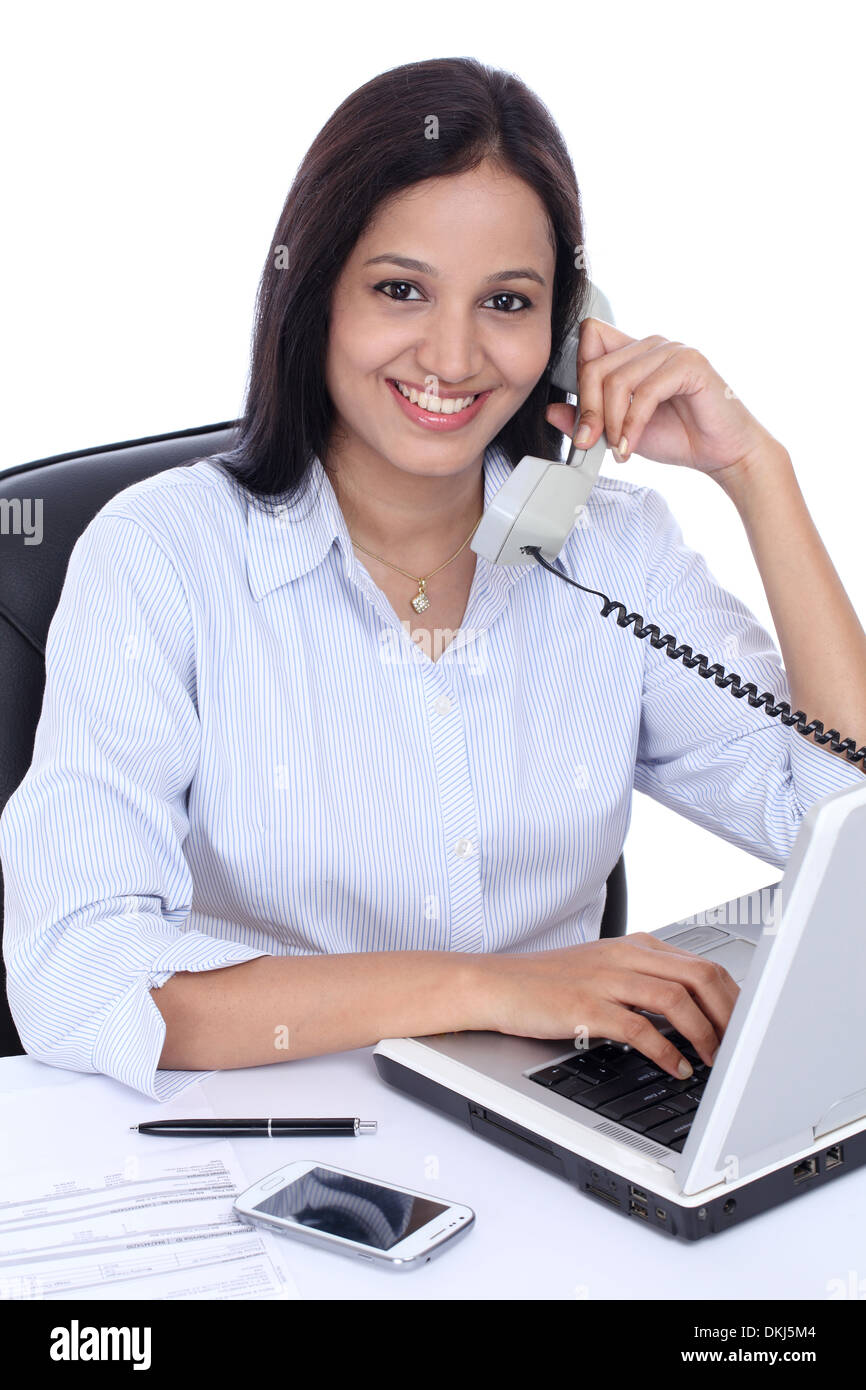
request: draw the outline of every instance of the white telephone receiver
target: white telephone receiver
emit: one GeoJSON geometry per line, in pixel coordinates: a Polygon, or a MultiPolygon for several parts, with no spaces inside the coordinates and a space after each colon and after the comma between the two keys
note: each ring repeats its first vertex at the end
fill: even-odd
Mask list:
{"type": "MultiPolygon", "coordinates": [[[[504,483],[483,515],[471,543],[471,549],[493,563],[511,565],[535,563],[533,557],[521,551],[524,546],[538,546],[543,556],[550,561],[556,559],[585,505],[599,472],[608,445],[604,432],[590,450],[573,449],[567,463],[525,456],[504,483]]],[[[551,373],[551,384],[577,395],[578,324],[568,337],[551,373]]],[[[590,282],[592,294],[586,315],[614,323],[610,306],[605,296],[590,282]]]]}

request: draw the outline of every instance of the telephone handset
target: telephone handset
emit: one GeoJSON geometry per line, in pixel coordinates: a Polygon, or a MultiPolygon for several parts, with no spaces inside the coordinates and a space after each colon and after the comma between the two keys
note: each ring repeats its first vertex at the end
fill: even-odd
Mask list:
{"type": "MultiPolygon", "coordinates": [[[[792,714],[790,705],[765,692],[759,696],[755,684],[742,685],[740,677],[717,663],[710,665],[705,654],[694,655],[692,647],[677,640],[635,612],[627,613],[625,606],[567,576],[558,557],[585,505],[596,480],[608,445],[604,432],[589,450],[576,449],[573,440],[565,463],[526,455],[514,469],[483,514],[471,543],[472,550],[492,563],[506,565],[537,563],[562,580],[603,600],[602,618],[615,612],[619,627],[633,626],[634,637],[649,637],[653,648],[663,648],[670,659],[682,658],[685,666],[696,669],[703,678],[713,677],[719,688],[729,687],[734,698],[746,696],[751,707],[763,707],[769,717],[779,716],[784,724],[823,745],[829,743],[833,753],[844,752],[849,763],[863,762],[860,770],[866,772],[866,746],[857,749],[854,739],[840,740],[838,729],[825,732],[822,721],[808,721],[802,709],[792,714]]],[[[576,396],[579,323],[569,335],[551,370],[551,384],[576,396]]],[[[591,295],[586,315],[614,323],[611,306],[601,291],[590,282],[591,295]]]]}
{"type": "MultiPolygon", "coordinates": [[[[598,475],[608,444],[603,431],[597,442],[588,450],[578,450],[572,445],[566,462],[525,456],[500,489],[485,512],[471,542],[473,551],[494,563],[510,565],[533,563],[533,557],[525,548],[536,545],[550,561],[558,556],[585,504],[598,475]]],[[[551,384],[569,393],[577,394],[577,357],[579,330],[578,324],[568,337],[551,371],[551,384]]],[[[606,297],[590,282],[592,292],[587,315],[613,323],[612,311],[606,297]]]]}

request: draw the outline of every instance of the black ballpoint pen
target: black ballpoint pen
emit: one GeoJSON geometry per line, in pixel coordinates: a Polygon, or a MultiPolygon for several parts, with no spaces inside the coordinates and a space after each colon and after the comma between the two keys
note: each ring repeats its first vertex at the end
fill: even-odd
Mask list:
{"type": "Polygon", "coordinates": [[[206,1118],[161,1120],[130,1126],[131,1130],[159,1135],[213,1137],[310,1137],[349,1136],[376,1132],[378,1122],[349,1118],[247,1118],[225,1119],[206,1118]]]}

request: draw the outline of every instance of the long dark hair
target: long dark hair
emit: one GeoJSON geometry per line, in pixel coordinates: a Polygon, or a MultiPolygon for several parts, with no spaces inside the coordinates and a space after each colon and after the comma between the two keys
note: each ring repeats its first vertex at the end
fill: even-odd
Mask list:
{"type": "Polygon", "coordinates": [[[532,187],[548,212],[556,247],[551,326],[552,348],[547,367],[531,393],[494,439],[514,466],[525,453],[559,458],[564,436],[544,419],[548,401],[565,397],[549,387],[549,369],[569,330],[585,311],[589,277],[583,263],[583,217],[575,174],[565,143],[547,107],[514,75],[469,58],[442,58],[401,65],[373,78],[345,99],[315,138],[293,182],[281,214],[259,284],[250,366],[243,415],[234,449],[212,458],[253,502],[267,510],[291,503],[304,487],[315,455],[324,461],[335,412],[324,382],[331,294],[347,258],[381,202],[422,180],[467,172],[489,157],[532,187]],[[431,116],[438,122],[438,138],[429,138],[431,116]]]}

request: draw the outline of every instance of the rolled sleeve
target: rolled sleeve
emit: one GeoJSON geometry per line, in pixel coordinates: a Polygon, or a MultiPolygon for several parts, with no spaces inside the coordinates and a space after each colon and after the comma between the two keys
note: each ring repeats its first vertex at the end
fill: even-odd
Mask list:
{"type": "Polygon", "coordinates": [[[212,1072],[158,1070],[167,1025],[149,993],[177,971],[217,970],[267,953],[183,928],[191,907],[193,884],[182,846],[188,831],[187,796],[199,759],[200,733],[195,686],[195,642],[189,602],[180,576],[154,537],[134,517],[100,512],[74,546],[47,640],[45,689],[31,764],[0,816],[0,846],[5,892],[4,952],[10,1008],[26,1051],[43,1062],[68,1069],[106,1074],[161,1102],[212,1072]]]}
{"type": "MultiPolygon", "coordinates": [[[[781,869],[786,865],[804,815],[816,801],[862,781],[860,766],[845,761],[748,701],[684,664],[682,657],[671,659],[663,647],[653,648],[648,635],[634,787],[734,845],[781,869]]],[[[661,638],[672,634],[676,646],[690,646],[694,654],[757,687],[757,695],[772,694],[775,703],[792,703],[787,675],[773,639],[749,609],[718,582],[699,553],[685,545],[680,528],[662,495],[648,488],[644,506],[647,586],[643,621],[659,626],[661,638]]]]}

